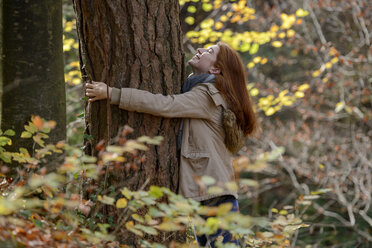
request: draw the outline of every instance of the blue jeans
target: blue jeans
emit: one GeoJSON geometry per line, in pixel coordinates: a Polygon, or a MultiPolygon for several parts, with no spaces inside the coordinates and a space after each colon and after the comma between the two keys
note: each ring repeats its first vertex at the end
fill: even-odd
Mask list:
{"type": "MultiPolygon", "coordinates": [[[[208,241],[212,248],[216,247],[214,246],[215,242],[218,237],[221,236],[223,237],[223,243],[233,243],[237,245],[238,245],[238,242],[235,238],[234,240],[232,234],[228,231],[226,230],[218,229],[216,233],[209,235],[207,235],[197,236],[197,242],[198,242],[200,246],[206,246],[208,241]]],[[[202,207],[203,206],[216,207],[222,204],[230,202],[233,206],[232,207],[231,212],[237,212],[239,211],[239,207],[238,202],[233,195],[225,195],[201,202],[202,207]]],[[[208,217],[203,216],[203,218],[207,219],[208,217]]],[[[211,217],[213,216],[208,216],[211,217]]]]}

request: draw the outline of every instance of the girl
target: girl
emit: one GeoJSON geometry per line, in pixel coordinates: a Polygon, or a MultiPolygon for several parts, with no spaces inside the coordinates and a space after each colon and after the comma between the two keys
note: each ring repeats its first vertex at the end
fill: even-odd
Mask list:
{"type": "MultiPolygon", "coordinates": [[[[243,65],[238,54],[225,43],[220,42],[206,49],[199,48],[196,55],[187,63],[192,67],[193,73],[182,87],[182,94],[166,96],[132,88],[109,88],[109,95],[111,104],[118,104],[120,108],[130,111],[135,111],[170,118],[182,118],[178,145],[181,151],[179,193],[185,197],[199,201],[202,205],[215,206],[228,202],[232,203],[232,211],[238,211],[237,193],[226,188],[224,184],[234,180],[234,172],[231,161],[231,155],[237,152],[244,143],[244,138],[253,133],[256,127],[256,120],[249,95],[247,91],[243,65]],[[210,194],[207,189],[201,189],[194,180],[195,176],[208,176],[216,179],[216,184],[222,188],[221,192],[210,194]]],[[[93,82],[92,84],[86,83],[86,94],[91,102],[107,98],[107,87],[105,83],[99,82],[93,82]]],[[[200,245],[205,246],[208,242],[213,248],[215,239],[220,235],[224,237],[223,242],[238,242],[233,240],[230,233],[219,229],[216,234],[197,238],[200,245]]]]}

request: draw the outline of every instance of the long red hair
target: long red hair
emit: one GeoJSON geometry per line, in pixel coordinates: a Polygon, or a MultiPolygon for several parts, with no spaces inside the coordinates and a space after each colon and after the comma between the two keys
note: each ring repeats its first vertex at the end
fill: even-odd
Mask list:
{"type": "Polygon", "coordinates": [[[237,123],[241,128],[245,136],[252,134],[256,129],[256,117],[252,107],[252,102],[247,90],[243,64],[238,53],[228,46],[226,43],[218,42],[219,50],[214,66],[222,72],[215,75],[216,87],[221,93],[226,101],[229,107],[235,114],[237,119],[237,123]]]}

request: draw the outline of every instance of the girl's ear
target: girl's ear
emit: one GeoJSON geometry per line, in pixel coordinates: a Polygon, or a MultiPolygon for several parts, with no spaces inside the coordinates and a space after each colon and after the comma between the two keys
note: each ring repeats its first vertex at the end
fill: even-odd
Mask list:
{"type": "Polygon", "coordinates": [[[220,69],[216,68],[213,68],[208,71],[210,74],[221,74],[221,73],[220,69]]]}

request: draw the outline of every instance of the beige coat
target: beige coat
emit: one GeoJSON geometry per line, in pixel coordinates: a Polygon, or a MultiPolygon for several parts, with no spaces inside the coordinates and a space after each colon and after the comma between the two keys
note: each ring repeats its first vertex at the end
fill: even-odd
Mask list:
{"type": "Polygon", "coordinates": [[[208,194],[205,189],[201,189],[195,181],[195,176],[209,176],[215,179],[218,186],[223,186],[228,182],[234,181],[234,173],[231,158],[231,154],[227,149],[224,143],[225,133],[222,122],[222,109],[228,107],[222,96],[213,84],[209,83],[203,83],[196,86],[190,91],[183,94],[166,96],[136,89],[128,88],[117,89],[113,87],[111,102],[113,104],[119,104],[120,108],[130,111],[135,111],[170,118],[184,118],[181,152],[179,193],[185,197],[200,201],[207,200],[218,196],[231,194],[237,198],[237,193],[224,188],[222,192],[216,192],[212,194],[208,194]]]}

